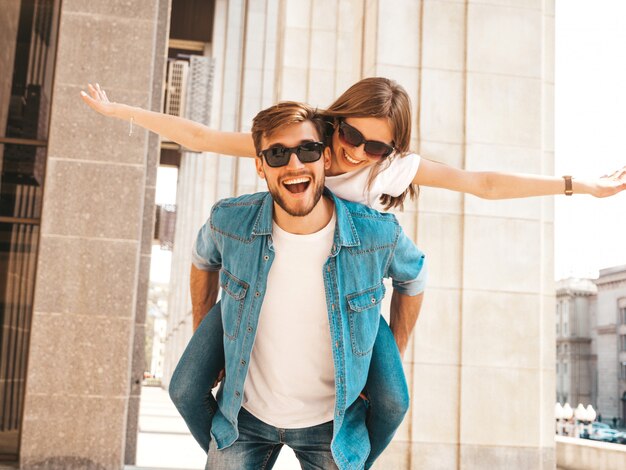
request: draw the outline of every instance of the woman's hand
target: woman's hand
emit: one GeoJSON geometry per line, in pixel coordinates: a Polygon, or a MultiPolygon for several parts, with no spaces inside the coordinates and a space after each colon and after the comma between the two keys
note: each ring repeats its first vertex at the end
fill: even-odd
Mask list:
{"type": "Polygon", "coordinates": [[[600,198],[614,195],[622,191],[626,190],[626,166],[625,166],[609,175],[605,175],[599,178],[595,183],[593,190],[591,194],[596,197],[600,198]]]}
{"type": "Polygon", "coordinates": [[[100,114],[110,117],[115,117],[115,113],[119,105],[116,103],[110,102],[105,91],[100,88],[99,84],[94,85],[88,84],[89,95],[83,91],[81,91],[81,96],[84,102],[100,114]]]}

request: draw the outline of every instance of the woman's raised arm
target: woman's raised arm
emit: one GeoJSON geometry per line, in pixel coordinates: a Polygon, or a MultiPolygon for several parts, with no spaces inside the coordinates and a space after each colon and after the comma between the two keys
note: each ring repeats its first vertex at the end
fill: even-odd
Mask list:
{"type": "MultiPolygon", "coordinates": [[[[565,181],[563,177],[526,174],[491,172],[481,172],[467,171],[422,158],[417,172],[413,180],[413,184],[436,187],[472,194],[482,198],[491,199],[504,199],[565,194],[565,181]]],[[[587,194],[597,197],[606,197],[614,195],[626,189],[626,166],[608,175],[594,178],[580,178],[572,177],[572,188],[573,194],[587,194]]]]}
{"type": "Polygon", "coordinates": [[[100,114],[128,121],[132,121],[132,125],[137,125],[156,133],[192,151],[207,152],[246,157],[254,157],[255,153],[251,134],[247,133],[217,131],[199,123],[190,120],[167,114],[154,112],[139,108],[109,101],[105,91],[97,84],[93,86],[88,84],[89,94],[81,91],[81,96],[84,102],[100,114]]]}

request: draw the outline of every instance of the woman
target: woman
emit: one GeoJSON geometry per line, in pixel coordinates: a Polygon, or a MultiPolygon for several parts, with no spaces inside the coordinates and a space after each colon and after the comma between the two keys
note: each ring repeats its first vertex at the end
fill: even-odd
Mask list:
{"type": "MultiPolygon", "coordinates": [[[[465,171],[425,159],[409,151],[411,128],[410,100],[404,89],[393,81],[383,78],[367,78],[355,84],[343,94],[323,113],[329,120],[329,138],[332,150],[332,163],[325,183],[337,196],[366,204],[378,210],[400,207],[407,196],[415,196],[415,185],[433,186],[472,194],[484,198],[497,199],[559,194],[571,184],[573,192],[592,194],[599,197],[609,196],[626,188],[625,168],[603,178],[584,180],[531,175],[465,171]]],[[[171,381],[170,394],[201,446],[206,450],[209,442],[210,417],[202,405],[202,401],[223,365],[222,332],[219,313],[211,311],[196,331],[171,381]]],[[[366,389],[371,406],[368,418],[372,449],[366,468],[370,466],[390,441],[408,408],[408,393],[399,356],[393,345],[394,339],[386,322],[382,322],[375,345],[366,389]]],[[[83,100],[95,110],[105,115],[127,120],[157,133],[191,150],[250,157],[255,157],[251,134],[220,132],[184,119],[109,102],[104,91],[98,86],[89,86],[90,96],[82,92],[83,100]]],[[[392,317],[392,325],[399,352],[404,353],[411,328],[396,328],[392,317]]]]}

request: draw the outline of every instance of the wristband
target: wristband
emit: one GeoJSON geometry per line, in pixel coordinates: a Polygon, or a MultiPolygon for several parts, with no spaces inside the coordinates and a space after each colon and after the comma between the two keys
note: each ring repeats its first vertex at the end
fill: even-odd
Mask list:
{"type": "Polygon", "coordinates": [[[572,176],[567,175],[569,176],[562,176],[565,181],[565,187],[564,194],[567,196],[572,196],[573,194],[572,180],[572,176]]]}

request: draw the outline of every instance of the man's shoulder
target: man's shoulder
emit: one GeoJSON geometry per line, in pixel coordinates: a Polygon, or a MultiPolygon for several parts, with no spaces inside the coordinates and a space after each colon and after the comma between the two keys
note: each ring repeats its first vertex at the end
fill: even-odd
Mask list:
{"type": "Polygon", "coordinates": [[[219,232],[239,238],[245,237],[250,234],[257,218],[259,212],[265,201],[268,195],[267,191],[258,193],[250,194],[235,197],[227,198],[219,200],[212,208],[210,220],[211,228],[219,232]]]}

